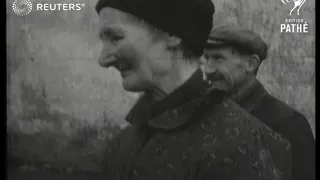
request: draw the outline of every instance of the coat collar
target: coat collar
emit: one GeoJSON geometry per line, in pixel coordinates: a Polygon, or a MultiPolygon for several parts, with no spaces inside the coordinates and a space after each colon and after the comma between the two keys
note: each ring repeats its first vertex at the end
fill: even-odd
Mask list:
{"type": "Polygon", "coordinates": [[[236,102],[242,107],[248,111],[251,112],[258,106],[262,99],[267,93],[266,89],[263,86],[255,77],[250,79],[232,95],[231,98],[236,102]]]}
{"type": "Polygon", "coordinates": [[[197,107],[202,103],[203,97],[207,94],[207,90],[210,85],[207,81],[203,80],[203,75],[201,70],[199,68],[189,79],[189,80],[182,85],[173,92],[160,101],[153,102],[151,97],[147,94],[143,95],[136,103],[127,115],[126,120],[130,123],[139,125],[143,124],[147,124],[154,128],[169,130],[180,126],[186,123],[190,119],[197,107]]]}

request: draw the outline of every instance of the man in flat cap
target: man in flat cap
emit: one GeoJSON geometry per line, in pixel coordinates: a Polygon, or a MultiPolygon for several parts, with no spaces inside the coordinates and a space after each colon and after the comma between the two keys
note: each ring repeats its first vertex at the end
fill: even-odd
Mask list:
{"type": "Polygon", "coordinates": [[[114,67],[121,73],[123,89],[133,92],[145,92],[132,108],[125,119],[131,124],[107,145],[105,156],[104,171],[108,180],[214,180],[255,180],[259,179],[274,180],[291,179],[291,148],[289,143],[247,112],[234,102],[226,98],[227,92],[218,90],[208,91],[209,83],[204,79],[200,66],[200,58],[212,27],[214,6],[210,0],[100,0],[96,7],[100,20],[100,36],[103,46],[99,63],[103,67],[114,67]]]}
{"type": "Polygon", "coordinates": [[[266,44],[260,35],[250,30],[239,27],[231,26],[220,26],[212,29],[211,35],[208,39],[204,54],[205,71],[207,72],[207,77],[212,83],[213,88],[224,89],[229,91],[233,100],[234,100],[245,109],[285,138],[291,143],[293,156],[293,180],[315,180],[315,140],[310,126],[306,118],[300,113],[283,102],[270,95],[256,77],[261,62],[266,59],[268,48],[266,44]]]}

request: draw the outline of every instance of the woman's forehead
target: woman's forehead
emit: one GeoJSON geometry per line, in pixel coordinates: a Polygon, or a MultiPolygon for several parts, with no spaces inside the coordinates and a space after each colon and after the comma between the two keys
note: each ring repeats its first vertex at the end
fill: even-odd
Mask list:
{"type": "Polygon", "coordinates": [[[99,14],[101,24],[111,25],[124,24],[135,24],[139,21],[137,18],[130,14],[114,8],[110,7],[106,7],[101,10],[99,14]]]}
{"type": "Polygon", "coordinates": [[[104,31],[116,32],[121,31],[126,32],[130,32],[130,34],[135,34],[133,33],[140,34],[145,32],[152,33],[150,32],[159,34],[159,32],[149,24],[141,19],[135,16],[117,9],[109,7],[105,7],[107,8],[102,9],[99,14],[100,18],[100,34],[104,31]]]}

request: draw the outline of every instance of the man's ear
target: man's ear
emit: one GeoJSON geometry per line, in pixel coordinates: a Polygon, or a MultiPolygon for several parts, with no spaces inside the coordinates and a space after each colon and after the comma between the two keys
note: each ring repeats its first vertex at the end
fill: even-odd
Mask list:
{"type": "Polygon", "coordinates": [[[247,68],[246,66],[247,72],[253,73],[257,71],[256,70],[259,68],[261,61],[258,55],[254,54],[253,55],[249,55],[247,61],[247,68]]]}
{"type": "Polygon", "coordinates": [[[206,56],[205,51],[202,56],[200,58],[200,63],[204,65],[208,63],[208,60],[206,56]]]}

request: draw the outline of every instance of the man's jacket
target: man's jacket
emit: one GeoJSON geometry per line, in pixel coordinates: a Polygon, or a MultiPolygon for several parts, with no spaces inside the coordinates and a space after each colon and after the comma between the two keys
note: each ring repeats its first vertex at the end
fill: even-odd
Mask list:
{"type": "Polygon", "coordinates": [[[270,95],[262,85],[256,78],[252,78],[232,97],[236,102],[245,109],[249,111],[253,115],[264,122],[268,126],[288,140],[292,146],[293,176],[293,180],[315,180],[315,140],[310,126],[306,118],[300,113],[283,102],[270,95]]]}
{"type": "Polygon", "coordinates": [[[108,145],[105,155],[104,171],[107,180],[291,180],[291,145],[284,139],[251,115],[234,102],[226,98],[226,93],[222,91],[215,91],[207,92],[208,83],[202,80],[202,74],[199,69],[187,82],[160,101],[153,102],[148,94],[141,97],[129,113],[126,120],[132,124],[121,132],[119,136],[112,140],[108,145]]]}

